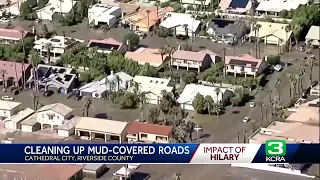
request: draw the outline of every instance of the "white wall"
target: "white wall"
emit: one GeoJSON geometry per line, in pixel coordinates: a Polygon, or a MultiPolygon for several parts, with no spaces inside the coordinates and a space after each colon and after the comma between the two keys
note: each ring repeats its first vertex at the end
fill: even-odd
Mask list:
{"type": "Polygon", "coordinates": [[[5,128],[15,130],[17,129],[17,124],[15,122],[8,120],[10,121],[6,121],[5,124],[5,128]]]}
{"type": "Polygon", "coordinates": [[[69,131],[65,130],[58,130],[58,136],[63,137],[69,137],[70,135],[69,136],[69,131]]]}
{"type": "Polygon", "coordinates": [[[21,125],[21,131],[24,132],[32,132],[32,128],[34,127],[27,125],[21,125]]]}
{"type": "Polygon", "coordinates": [[[41,124],[47,124],[54,125],[58,126],[62,124],[62,123],[65,119],[65,117],[64,116],[57,113],[51,110],[47,110],[49,111],[38,112],[37,115],[37,122],[39,122],[41,124]],[[49,115],[48,117],[47,113],[51,114],[55,114],[54,115],[53,119],[49,119],[49,115]]]}
{"type": "Polygon", "coordinates": [[[18,106],[10,110],[6,110],[0,109],[0,117],[7,117],[8,118],[14,115],[20,110],[20,106],[18,106]]]}

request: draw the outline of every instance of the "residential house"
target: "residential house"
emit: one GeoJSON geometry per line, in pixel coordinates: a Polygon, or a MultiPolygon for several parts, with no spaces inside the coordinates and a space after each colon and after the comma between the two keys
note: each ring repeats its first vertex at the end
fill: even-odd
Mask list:
{"type": "Polygon", "coordinates": [[[36,72],[37,77],[35,78],[32,75],[29,79],[28,82],[30,86],[34,84],[35,79],[40,89],[42,88],[46,91],[51,88],[53,88],[57,89],[58,93],[61,93],[66,94],[72,91],[75,87],[78,80],[78,76],[75,69],[71,68],[62,67],[54,66],[49,65],[39,64],[37,70],[37,74],[36,72]]]}
{"type": "Polygon", "coordinates": [[[0,167],[1,175],[7,179],[12,179],[10,180],[16,179],[23,180],[30,179],[34,180],[47,179],[49,177],[56,180],[63,180],[82,179],[83,175],[82,174],[82,170],[84,166],[85,165],[65,164],[1,164],[0,167]]]}
{"type": "Polygon", "coordinates": [[[15,86],[19,85],[17,84],[18,82],[21,86],[25,80],[25,83],[31,75],[31,71],[32,67],[31,64],[23,63],[25,64],[9,61],[0,61],[0,82],[2,82],[4,78],[6,87],[15,86]]]}
{"type": "Polygon", "coordinates": [[[224,19],[212,19],[211,21],[207,23],[208,30],[207,31],[208,34],[212,35],[213,40],[224,43],[228,44],[237,43],[237,41],[241,39],[244,35],[246,30],[246,26],[245,22],[241,21],[228,20],[224,19]]]}
{"type": "Polygon", "coordinates": [[[285,120],[287,122],[296,122],[310,125],[314,125],[319,126],[320,120],[319,118],[320,116],[319,110],[320,106],[320,101],[319,103],[320,98],[319,97],[315,99],[308,102],[303,103],[297,107],[295,108],[288,108],[289,114],[285,120]]]}
{"type": "Polygon", "coordinates": [[[142,122],[136,122],[136,121],[130,123],[127,128],[127,134],[128,142],[131,143],[139,142],[152,143],[169,143],[169,140],[172,138],[173,128],[174,127],[155,124],[144,123],[142,122]]]}
{"type": "Polygon", "coordinates": [[[105,97],[105,96],[110,89],[110,87],[112,91],[125,90],[131,87],[131,83],[133,79],[133,77],[123,72],[113,73],[113,71],[111,71],[111,75],[108,76],[98,81],[94,81],[85,85],[80,88],[79,87],[80,95],[83,96],[87,96],[95,98],[100,98],[98,99],[105,97]],[[117,79],[118,77],[119,79],[119,85],[117,81],[117,79]]]}
{"type": "Polygon", "coordinates": [[[63,137],[69,137],[75,133],[75,126],[78,122],[78,119],[74,117],[67,119],[64,121],[63,121],[61,125],[60,125],[56,128],[58,135],[58,136],[63,137]]]}
{"type": "Polygon", "coordinates": [[[253,1],[255,0],[221,0],[219,4],[220,9],[222,12],[231,13],[242,14],[248,12],[252,7],[253,1]]]}
{"type": "Polygon", "coordinates": [[[118,20],[121,17],[122,13],[120,7],[115,6],[111,6],[104,4],[96,4],[89,8],[88,11],[88,24],[101,25],[105,24],[109,26],[107,27],[112,27],[118,20]]]}
{"type": "Polygon", "coordinates": [[[131,30],[135,31],[146,32],[152,31],[153,28],[155,24],[160,23],[164,16],[167,12],[172,12],[173,8],[169,6],[168,7],[160,8],[155,6],[151,6],[151,7],[140,8],[137,12],[129,14],[122,19],[122,24],[127,24],[129,25],[131,30]]]}
{"type": "Polygon", "coordinates": [[[103,119],[88,117],[82,117],[76,116],[77,120],[77,125],[76,123],[75,130],[76,136],[80,137],[81,139],[92,140],[90,139],[100,138],[105,140],[105,142],[112,141],[116,141],[122,143],[126,138],[126,128],[128,123],[126,122],[118,121],[103,119]]]}
{"type": "Polygon", "coordinates": [[[35,113],[30,116],[29,116],[23,120],[19,122],[20,128],[21,131],[24,132],[28,132],[30,133],[35,132],[41,129],[41,125],[37,120],[37,113],[35,113]]]}
{"type": "Polygon", "coordinates": [[[22,39],[23,38],[31,37],[35,35],[34,34],[28,31],[26,31],[20,28],[15,27],[15,28],[12,29],[0,28],[0,43],[3,44],[12,44],[20,42],[22,39]]]}
{"type": "MultiPolygon", "coordinates": [[[[159,104],[160,102],[161,96],[162,98],[161,92],[164,90],[171,93],[173,89],[173,84],[171,80],[171,79],[158,78],[145,76],[137,76],[139,75],[135,76],[133,80],[134,82],[139,84],[138,89],[139,92],[147,92],[146,97],[146,103],[153,104],[159,104]]],[[[135,88],[133,85],[132,89],[135,88]]]]}
{"type": "Polygon", "coordinates": [[[213,2],[210,0],[203,0],[205,1],[197,0],[182,0],[181,2],[186,9],[189,6],[197,8],[200,8],[204,6],[207,7],[213,2]]]}
{"type": "Polygon", "coordinates": [[[320,86],[318,83],[318,85],[312,88],[311,87],[310,94],[312,96],[320,96],[320,86]]]}
{"type": "Polygon", "coordinates": [[[41,125],[41,129],[43,129],[47,127],[50,127],[52,131],[53,130],[64,123],[64,121],[69,120],[70,116],[71,118],[71,113],[73,110],[73,109],[61,103],[56,103],[52,104],[46,105],[37,110],[36,116],[38,123],[42,124],[41,125]]]}
{"type": "Polygon", "coordinates": [[[17,102],[10,101],[0,100],[0,120],[3,120],[7,118],[11,118],[14,115],[20,111],[21,107],[21,103],[17,102]]]}
{"type": "Polygon", "coordinates": [[[174,35],[181,35],[190,37],[194,38],[194,36],[198,33],[200,29],[200,25],[201,21],[197,20],[196,21],[197,16],[192,14],[177,13],[173,12],[169,12],[165,14],[164,19],[161,23],[160,26],[164,27],[172,31],[174,35]]]}
{"type": "Polygon", "coordinates": [[[206,49],[206,50],[199,51],[197,52],[181,50],[178,50],[174,52],[171,60],[171,65],[176,67],[178,71],[180,67],[181,68],[186,68],[187,70],[191,69],[195,69],[199,72],[204,70],[210,67],[211,63],[221,62],[221,57],[217,54],[211,51],[206,49]]]}
{"type": "Polygon", "coordinates": [[[43,38],[37,40],[33,43],[35,44],[33,48],[35,50],[43,57],[47,57],[47,59],[49,55],[52,58],[50,58],[53,62],[57,61],[62,54],[68,49],[69,49],[75,45],[75,44],[85,42],[82,40],[76,39],[68,37],[60,36],[53,36],[53,37],[49,39],[43,38]]]}
{"type": "Polygon", "coordinates": [[[317,47],[319,47],[320,45],[320,26],[311,26],[305,38],[306,39],[305,42],[306,45],[311,45],[317,47]]]}
{"type": "Polygon", "coordinates": [[[24,120],[33,114],[34,114],[35,111],[33,109],[27,108],[25,109],[24,109],[20,111],[16,114],[5,120],[5,128],[15,130],[20,130],[21,128],[20,122],[24,120]]]}
{"type": "Polygon", "coordinates": [[[261,40],[266,44],[276,45],[282,47],[286,45],[289,41],[289,38],[291,38],[292,32],[291,30],[287,32],[286,31],[286,27],[289,25],[287,24],[278,23],[266,22],[259,21],[255,23],[258,24],[261,26],[258,31],[257,29],[255,32],[253,25],[251,28],[251,31],[249,35],[247,35],[251,38],[259,38],[259,40],[261,40]]]}
{"type": "Polygon", "coordinates": [[[63,14],[64,16],[70,13],[73,8],[77,3],[77,1],[71,0],[66,0],[62,1],[56,0],[49,0],[49,1],[46,6],[36,12],[39,19],[53,21],[53,15],[56,13],[63,14]]]}
{"type": "Polygon", "coordinates": [[[192,103],[195,97],[198,93],[204,96],[211,96],[214,102],[222,103],[223,104],[227,103],[229,99],[233,96],[233,91],[232,91],[228,88],[202,85],[192,84],[187,84],[184,89],[179,98],[178,99],[178,103],[182,105],[181,106],[182,108],[187,110],[194,111],[194,107],[193,107],[192,103]]]}
{"type": "MultiPolygon", "coordinates": [[[[250,144],[259,144],[264,143],[268,140],[282,140],[292,144],[299,143],[304,143],[308,144],[312,143],[319,144],[319,127],[315,126],[307,125],[299,123],[289,123],[283,122],[275,121],[266,128],[260,128],[253,133],[248,139],[250,144]]],[[[297,175],[302,176],[309,176],[303,172],[305,165],[301,164],[274,164],[272,163],[268,164],[264,163],[262,164],[234,164],[231,166],[243,167],[260,170],[264,170],[284,173],[285,174],[297,175]]]]}
{"type": "Polygon", "coordinates": [[[225,65],[224,72],[227,74],[232,74],[235,76],[240,75],[244,75],[245,77],[250,76],[256,77],[264,71],[264,70],[267,66],[267,62],[261,59],[258,59],[248,54],[241,54],[243,55],[235,56],[226,56],[225,59],[225,65]]]}
{"type": "Polygon", "coordinates": [[[110,54],[112,52],[116,51],[122,53],[126,52],[127,48],[127,46],[123,43],[119,42],[116,40],[112,38],[106,38],[108,39],[101,40],[91,39],[88,44],[87,47],[90,48],[97,48],[97,51],[100,53],[110,54]]]}
{"type": "Polygon", "coordinates": [[[255,10],[258,15],[264,14],[266,15],[270,15],[279,16],[280,12],[284,10],[288,11],[289,12],[291,10],[295,10],[301,5],[305,5],[310,1],[308,0],[261,0],[258,6],[255,10]]]}
{"type": "Polygon", "coordinates": [[[159,49],[155,49],[140,47],[142,48],[140,48],[133,52],[129,51],[126,52],[125,57],[132,60],[137,62],[142,65],[146,64],[144,63],[148,63],[152,66],[157,68],[161,68],[164,63],[167,63],[168,57],[168,55],[166,54],[161,54],[161,50],[159,49]]]}

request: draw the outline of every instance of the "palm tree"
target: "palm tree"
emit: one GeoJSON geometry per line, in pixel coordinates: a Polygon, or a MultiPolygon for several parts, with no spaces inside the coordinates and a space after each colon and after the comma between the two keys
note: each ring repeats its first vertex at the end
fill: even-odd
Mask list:
{"type": "Polygon", "coordinates": [[[5,81],[6,82],[5,78],[5,74],[7,74],[7,71],[5,70],[1,70],[2,81],[3,89],[4,91],[5,89],[6,85],[5,81]]]}
{"type": "Polygon", "coordinates": [[[260,107],[261,119],[262,125],[263,123],[263,117],[264,119],[263,108],[264,104],[262,102],[258,102],[258,106],[260,107]]]}
{"type": "Polygon", "coordinates": [[[60,14],[62,17],[62,2],[65,2],[63,0],[59,0],[60,6],[60,14]]]}
{"type": "Polygon", "coordinates": [[[310,83],[310,87],[312,85],[313,79],[313,75],[312,77],[313,71],[313,66],[315,65],[315,61],[314,58],[309,58],[310,60],[309,59],[310,73],[310,77],[309,75],[310,83]]]}
{"type": "Polygon", "coordinates": [[[118,75],[115,75],[115,80],[117,84],[117,91],[121,90],[120,89],[120,84],[122,81],[118,75]]]}
{"type": "Polygon", "coordinates": [[[240,132],[236,132],[237,136],[237,143],[240,143],[240,132]]]}
{"type": "Polygon", "coordinates": [[[32,93],[33,101],[33,107],[36,112],[38,110],[39,102],[39,96],[34,92],[32,93]]]}
{"type": "Polygon", "coordinates": [[[166,48],[164,47],[160,47],[159,52],[161,56],[162,60],[163,63],[164,60],[164,56],[166,53],[166,48]]]}
{"type": "Polygon", "coordinates": [[[246,139],[247,131],[246,129],[242,131],[244,136],[244,142],[242,143],[246,143],[246,141],[247,137],[246,139]]]}
{"type": "Polygon", "coordinates": [[[138,95],[138,96],[140,103],[140,120],[143,121],[144,121],[144,109],[145,109],[144,107],[147,102],[147,94],[150,92],[140,92],[138,95]]]}
{"type": "Polygon", "coordinates": [[[293,73],[290,73],[286,74],[289,79],[290,83],[289,90],[289,96],[291,100],[292,98],[292,84],[294,76],[294,74],[293,73]]]}
{"type": "MultiPolygon", "coordinates": [[[[288,40],[288,34],[291,30],[292,29],[290,24],[285,27],[286,35],[286,40],[288,40]]],[[[291,35],[290,33],[289,42],[287,42],[288,44],[288,50],[290,54],[291,50],[291,35]]]]}
{"type": "Polygon", "coordinates": [[[47,49],[47,55],[49,65],[51,62],[51,54],[52,44],[50,43],[46,43],[45,46],[46,51],[47,49]]]}
{"type": "MultiPolygon", "coordinates": [[[[214,90],[216,94],[216,103],[219,103],[219,95],[221,92],[220,88],[216,87],[218,88],[214,88],[216,89],[214,90]]],[[[221,99],[223,99],[222,97],[221,99]]]]}
{"type": "Polygon", "coordinates": [[[304,65],[300,64],[299,63],[298,69],[299,79],[301,92],[302,94],[303,88],[303,81],[302,83],[303,79],[303,78],[305,74],[305,69],[304,65]]]}
{"type": "Polygon", "coordinates": [[[219,120],[219,116],[221,112],[222,108],[222,107],[221,103],[217,102],[215,102],[214,104],[213,102],[212,110],[215,114],[216,112],[217,120],[218,122],[219,120]]]}
{"type": "MultiPolygon", "coordinates": [[[[293,90],[293,98],[295,98],[297,93],[297,86],[299,79],[299,75],[297,74],[296,73],[293,79],[292,78],[293,90]]],[[[298,92],[299,94],[299,89],[298,92]]]]}
{"type": "Polygon", "coordinates": [[[257,45],[256,45],[258,49],[259,50],[255,50],[259,53],[258,54],[257,58],[260,58],[260,52],[261,54],[260,47],[260,43],[259,30],[261,27],[261,25],[260,24],[256,24],[255,28],[256,27],[257,36],[256,37],[256,41],[257,45]]]}
{"type": "Polygon", "coordinates": [[[224,73],[223,71],[224,77],[226,75],[226,71],[225,60],[226,52],[226,48],[223,48],[223,63],[224,73]]]}
{"type": "Polygon", "coordinates": [[[50,10],[52,14],[52,25],[55,32],[55,25],[53,17],[54,12],[55,8],[53,7],[51,7],[50,10]]]}
{"type": "Polygon", "coordinates": [[[212,109],[214,102],[211,96],[207,95],[206,97],[205,95],[205,106],[209,114],[210,115],[211,115],[212,109]]]}
{"type": "Polygon", "coordinates": [[[194,14],[191,16],[192,20],[192,25],[191,29],[192,33],[191,41],[193,44],[194,38],[194,25],[195,15],[194,14]]]}
{"type": "Polygon", "coordinates": [[[149,28],[150,22],[150,16],[149,15],[151,11],[150,10],[146,10],[147,16],[147,23],[148,33],[150,29],[149,30],[150,26],[149,28]]]}
{"type": "Polygon", "coordinates": [[[188,24],[184,24],[183,26],[185,30],[185,36],[188,37],[188,24]]]}
{"type": "Polygon", "coordinates": [[[18,90],[20,91],[20,86],[18,76],[16,64],[16,61],[14,57],[14,61],[13,59],[14,62],[15,74],[16,77],[15,78],[17,85],[18,90]]]}
{"type": "Polygon", "coordinates": [[[92,102],[91,98],[86,97],[86,98],[83,99],[83,105],[81,110],[83,118],[84,116],[88,117],[89,115],[89,108],[91,107],[92,103],[92,102]]]}
{"type": "Polygon", "coordinates": [[[181,180],[181,173],[176,173],[173,175],[174,179],[175,180],[181,180]]]}
{"type": "Polygon", "coordinates": [[[280,94],[280,88],[281,80],[279,79],[277,79],[275,83],[275,86],[278,92],[279,99],[281,99],[280,94]]]}
{"type": "Polygon", "coordinates": [[[26,57],[25,47],[24,40],[24,32],[25,34],[24,30],[20,30],[21,35],[22,47],[23,53],[22,68],[23,78],[22,76],[23,80],[23,87],[25,90],[26,86],[25,74],[25,70],[24,67],[25,69],[24,62],[24,61],[26,57]]]}

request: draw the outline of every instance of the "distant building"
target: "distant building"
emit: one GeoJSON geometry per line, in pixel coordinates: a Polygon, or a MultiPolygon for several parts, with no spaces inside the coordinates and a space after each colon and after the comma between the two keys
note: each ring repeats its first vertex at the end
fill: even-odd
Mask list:
{"type": "Polygon", "coordinates": [[[170,126],[166,126],[162,125],[145,123],[141,122],[131,122],[128,126],[127,130],[127,134],[128,142],[132,142],[133,143],[137,142],[154,143],[169,143],[170,138],[172,138],[172,132],[173,128],[170,126]]]}
{"type": "Polygon", "coordinates": [[[53,19],[53,15],[56,13],[66,15],[70,12],[77,3],[77,1],[69,0],[60,1],[58,0],[49,0],[48,4],[44,7],[36,12],[37,13],[37,17],[40,19],[52,21],[53,19]]]}
{"type": "Polygon", "coordinates": [[[224,12],[229,13],[233,13],[242,14],[247,12],[251,9],[252,5],[252,4],[254,0],[221,0],[219,4],[220,9],[224,12]]]}
{"type": "Polygon", "coordinates": [[[211,21],[207,23],[208,30],[207,31],[208,34],[212,35],[212,38],[216,41],[228,44],[236,43],[239,40],[244,36],[246,28],[245,29],[246,25],[245,22],[241,21],[228,20],[224,19],[212,19],[211,21]]]}
{"type": "Polygon", "coordinates": [[[191,69],[195,69],[199,72],[204,70],[210,67],[212,63],[216,63],[221,61],[221,57],[217,54],[209,50],[204,50],[196,52],[190,51],[180,50],[178,50],[174,52],[171,60],[171,64],[177,68],[178,71],[180,67],[181,68],[186,68],[187,70],[191,69]]]}
{"type": "Polygon", "coordinates": [[[20,111],[16,114],[5,120],[5,128],[15,130],[19,130],[21,129],[21,125],[20,122],[24,120],[33,114],[35,111],[29,108],[27,108],[25,109],[20,111]]]}
{"type": "Polygon", "coordinates": [[[289,12],[291,10],[296,10],[300,5],[304,5],[308,3],[310,1],[308,0],[261,0],[258,6],[255,10],[257,13],[258,14],[272,15],[279,16],[280,12],[283,10],[285,10],[289,12]]]}
{"type": "Polygon", "coordinates": [[[267,62],[261,59],[258,59],[248,54],[242,54],[244,55],[234,56],[226,56],[225,59],[225,73],[227,74],[231,74],[235,76],[240,75],[244,75],[245,77],[250,76],[256,77],[264,71],[267,66],[267,62]]]}
{"type": "Polygon", "coordinates": [[[23,30],[24,29],[16,28],[10,29],[0,28],[0,43],[3,44],[11,44],[20,42],[22,38],[25,38],[35,36],[31,32],[23,30]]]}
{"type": "Polygon", "coordinates": [[[168,57],[168,55],[167,54],[163,54],[161,55],[160,49],[157,49],[147,48],[142,47],[133,52],[129,51],[126,52],[125,57],[132,60],[137,62],[142,65],[146,64],[144,63],[148,63],[152,66],[158,68],[165,63],[167,63],[168,57]]]}
{"type": "Polygon", "coordinates": [[[127,46],[123,43],[119,42],[116,40],[112,38],[106,38],[108,39],[101,40],[91,39],[88,44],[87,47],[90,48],[97,48],[99,53],[103,53],[108,54],[115,51],[122,53],[123,53],[127,50],[127,46]]]}
{"type": "Polygon", "coordinates": [[[319,47],[320,45],[320,26],[311,26],[305,38],[306,39],[305,42],[306,45],[311,45],[317,47],[319,47]]]}
{"type": "MultiPolygon", "coordinates": [[[[38,85],[41,90],[42,87],[46,91],[51,88],[55,88],[60,93],[66,94],[72,91],[75,87],[76,83],[78,80],[77,74],[75,70],[71,68],[69,68],[39,64],[37,70],[36,75],[38,76],[36,79],[38,85]]],[[[31,76],[28,81],[29,85],[33,85],[34,81],[34,77],[32,76],[31,76]]]]}
{"type": "Polygon", "coordinates": [[[35,44],[33,48],[35,50],[43,57],[48,57],[48,55],[50,56],[52,61],[54,62],[59,59],[60,56],[68,49],[74,46],[75,44],[85,42],[82,40],[76,39],[68,37],[60,36],[53,36],[53,37],[49,39],[43,38],[37,40],[33,43],[35,44]],[[49,53],[51,54],[48,54],[48,48],[50,48],[49,53]]]}
{"type": "Polygon", "coordinates": [[[284,120],[287,122],[294,122],[306,124],[311,125],[315,125],[319,126],[320,120],[320,114],[319,110],[320,106],[320,101],[319,103],[320,98],[317,98],[308,102],[303,103],[297,107],[295,108],[289,108],[288,110],[290,113],[286,119],[284,120]]]}
{"type": "Polygon", "coordinates": [[[233,96],[233,92],[226,88],[220,87],[209,86],[193,84],[187,84],[184,89],[179,98],[178,99],[178,103],[182,105],[181,106],[182,108],[187,110],[194,111],[194,109],[193,104],[192,104],[195,97],[198,93],[204,96],[211,96],[214,102],[219,102],[223,104],[227,103],[228,100],[233,96]],[[216,89],[219,89],[219,93],[217,96],[216,89]]]}
{"type": "Polygon", "coordinates": [[[106,24],[110,27],[111,27],[118,21],[122,14],[120,7],[105,5],[107,4],[95,4],[95,5],[88,9],[88,20],[89,24],[100,25],[106,24]]]}
{"type": "Polygon", "coordinates": [[[6,87],[15,86],[15,88],[18,84],[16,83],[19,83],[19,85],[22,85],[24,80],[27,82],[28,78],[31,76],[31,72],[32,66],[31,64],[24,63],[24,64],[11,61],[0,61],[0,71],[5,73],[3,74],[0,74],[0,82],[4,81],[3,80],[2,78],[4,74],[4,78],[4,79],[6,87]]]}
{"type": "Polygon", "coordinates": [[[9,101],[0,100],[0,120],[5,120],[3,119],[9,118],[9,119],[14,115],[20,111],[21,107],[21,103],[17,102],[9,101]]]}

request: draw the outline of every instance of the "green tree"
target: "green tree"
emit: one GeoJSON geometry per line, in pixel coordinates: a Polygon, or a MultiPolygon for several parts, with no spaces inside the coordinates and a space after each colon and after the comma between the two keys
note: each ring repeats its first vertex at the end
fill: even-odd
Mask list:
{"type": "Polygon", "coordinates": [[[197,93],[192,102],[193,107],[196,111],[198,113],[202,114],[205,108],[205,101],[204,96],[199,93],[197,93]]]}
{"type": "Polygon", "coordinates": [[[162,96],[160,100],[159,106],[162,112],[166,115],[168,114],[170,110],[175,104],[175,102],[173,98],[171,93],[164,90],[160,92],[162,96]]]}
{"type": "Polygon", "coordinates": [[[24,3],[23,1],[20,5],[20,12],[21,16],[23,19],[27,19],[29,18],[29,14],[32,13],[32,8],[28,3],[26,0],[24,3]]]}
{"type": "Polygon", "coordinates": [[[213,108],[214,102],[211,96],[209,95],[207,95],[207,97],[206,95],[204,99],[205,103],[205,107],[207,110],[209,115],[211,115],[212,110],[213,108]]]}
{"type": "Polygon", "coordinates": [[[148,118],[149,122],[153,124],[157,124],[158,123],[161,111],[158,107],[154,107],[149,110],[148,118]]]}
{"type": "Polygon", "coordinates": [[[213,112],[216,114],[217,118],[218,122],[219,120],[219,115],[221,114],[222,110],[222,104],[220,102],[216,102],[213,104],[212,111],[213,112]]]}
{"type": "Polygon", "coordinates": [[[150,65],[150,63],[145,63],[141,68],[139,75],[144,76],[157,77],[158,75],[158,73],[155,68],[150,65]]]}
{"type": "Polygon", "coordinates": [[[128,45],[128,49],[131,50],[134,48],[135,48],[139,45],[140,41],[139,35],[135,34],[137,33],[130,32],[124,36],[123,43],[127,44],[128,45]]]}
{"type": "Polygon", "coordinates": [[[45,5],[50,1],[48,0],[38,0],[38,7],[41,8],[45,7],[45,5]]]}

